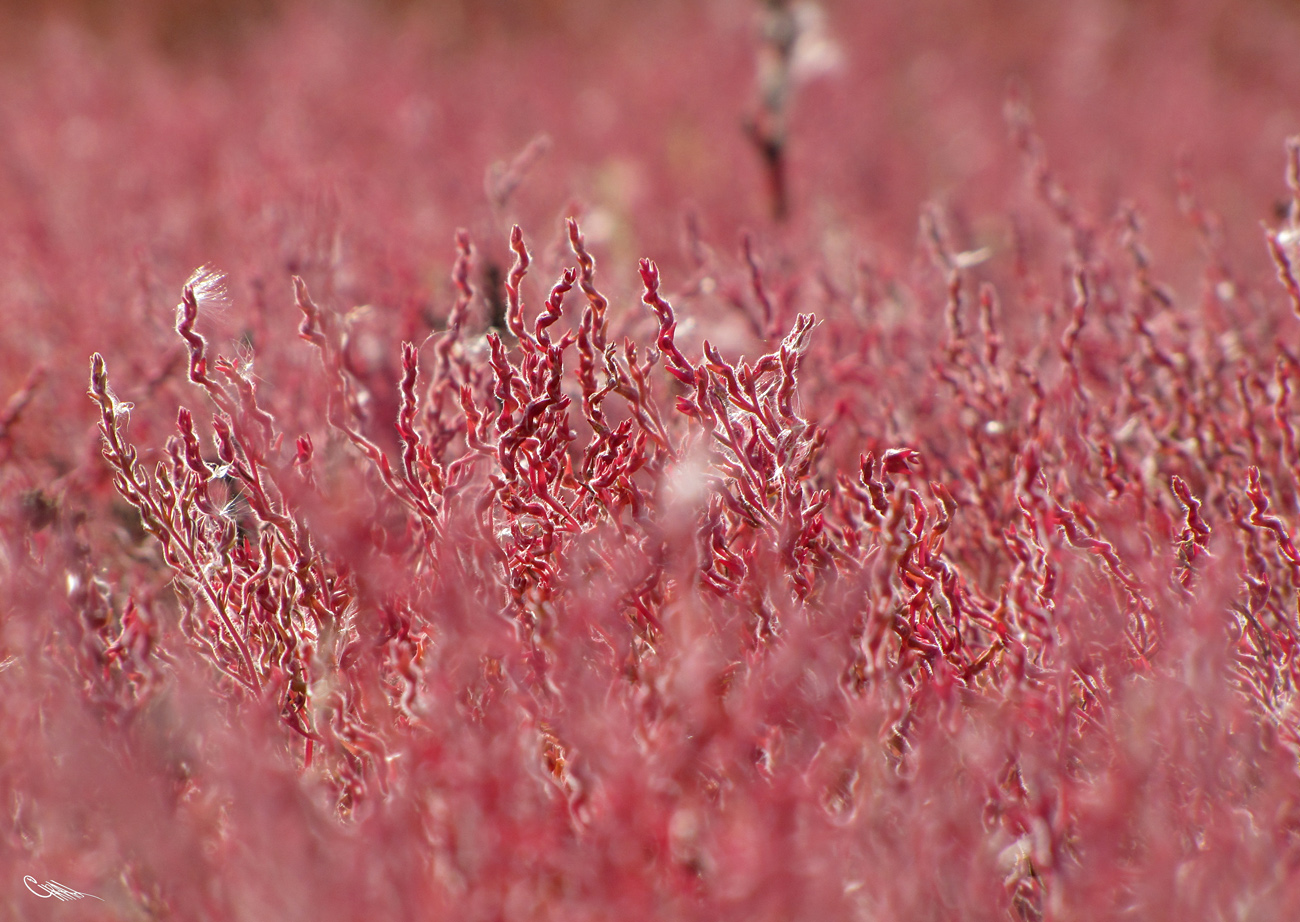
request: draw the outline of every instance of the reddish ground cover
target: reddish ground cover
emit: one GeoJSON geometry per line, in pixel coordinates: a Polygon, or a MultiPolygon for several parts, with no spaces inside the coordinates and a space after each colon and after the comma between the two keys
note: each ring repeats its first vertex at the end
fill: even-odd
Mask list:
{"type": "Polygon", "coordinates": [[[0,730],[0,907],[13,919],[1289,919],[1300,913],[1300,549],[1300,457],[1293,390],[1300,379],[1300,153],[1284,139],[1300,129],[1300,18],[1281,2],[1027,3],[558,3],[358,5],[65,5],[5,13],[0,88],[0,730]],[[64,903],[47,880],[88,895],[64,903]]]}

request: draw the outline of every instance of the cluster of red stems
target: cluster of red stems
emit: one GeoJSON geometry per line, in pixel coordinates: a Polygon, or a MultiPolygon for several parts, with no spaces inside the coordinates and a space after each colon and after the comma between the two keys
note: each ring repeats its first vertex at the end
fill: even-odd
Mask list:
{"type": "Polygon", "coordinates": [[[1300,92],[1300,17],[1269,0],[1078,4],[514,0],[508,3],[136,3],[116,27],[100,4],[50,0],[57,18],[0,17],[0,563],[0,919],[555,922],[1281,920],[1300,918],[1300,145],[1288,146],[1285,188],[1274,160],[1300,92]],[[1046,121],[1042,138],[1013,99],[1009,143],[995,113],[1011,72],[1046,121]],[[1206,187],[1165,157],[1180,142],[1206,173],[1206,187]],[[88,896],[41,900],[22,876],[88,896]],[[149,44],[153,8],[176,57],[149,44]]]}
{"type": "MultiPolygon", "coordinates": [[[[515,227],[503,328],[470,334],[475,252],[466,233],[458,235],[454,301],[441,332],[402,347],[394,459],[376,432],[347,316],[316,303],[295,277],[301,336],[319,352],[330,446],[284,431],[260,401],[251,362],[214,357],[197,329],[206,279],[185,287],[175,326],[189,350],[189,376],[212,412],[181,410],[163,459],[150,469],[124,435],[131,407],[112,392],[103,358],[92,357],[90,387],[114,480],[175,573],[184,633],[237,701],[270,703],[306,777],[322,779],[344,823],[393,822],[426,850],[425,887],[487,919],[504,904],[488,882],[519,880],[527,907],[639,905],[700,919],[721,905],[757,918],[947,918],[956,900],[964,917],[1070,918],[1083,907],[1147,906],[1170,886],[1180,900],[1294,909],[1300,813],[1296,790],[1300,554],[1282,509],[1295,510],[1300,468],[1291,397],[1300,362],[1280,339],[1247,355],[1228,318],[1258,294],[1214,260],[1200,329],[1152,274],[1133,212],[1103,230],[1084,226],[1022,123],[1019,139],[1036,166],[1041,195],[1069,239],[1069,299],[1059,304],[1020,271],[1022,318],[1038,312],[1042,335],[1005,336],[998,290],[972,279],[972,255],[956,252],[940,213],[926,214],[923,237],[946,295],[946,336],[915,380],[945,390],[940,457],[860,434],[891,429],[891,406],[871,407],[870,390],[892,347],[880,285],[865,269],[856,293],[822,283],[836,341],[818,346],[818,321],[772,287],[747,241],[752,325],[772,348],[754,360],[726,356],[706,340],[695,359],[678,348],[678,320],[653,261],[641,261],[642,300],[658,324],[653,347],[609,332],[617,310],[596,286],[595,263],[575,220],[566,226],[575,267],[565,269],[534,317],[520,295],[531,257],[515,227]],[[877,872],[917,862],[918,887],[877,872]],[[843,431],[868,442],[846,468],[843,431]],[[488,853],[472,842],[487,822],[499,829],[488,853]],[[1224,866],[1242,868],[1250,893],[1222,878],[1224,866]],[[865,401],[834,398],[847,384],[868,389],[865,401]],[[791,851],[780,856],[753,843],[769,836],[791,851]]],[[[102,662],[144,696],[160,673],[151,628],[127,606],[113,637],[103,616],[102,662]]],[[[1296,207],[1267,243],[1300,315],[1296,207]]],[[[1212,217],[1187,192],[1189,212],[1213,250],[1212,217]]],[[[1291,187],[1300,198],[1296,146],[1291,146],[1291,187]]]]}

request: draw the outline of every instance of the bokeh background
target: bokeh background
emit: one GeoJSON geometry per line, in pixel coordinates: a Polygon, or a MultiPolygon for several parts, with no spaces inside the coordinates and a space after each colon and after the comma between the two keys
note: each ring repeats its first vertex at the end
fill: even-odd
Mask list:
{"type": "MultiPolygon", "coordinates": [[[[1221,216],[1233,257],[1263,266],[1258,221],[1281,198],[1281,141],[1300,128],[1300,5],[1273,0],[1093,1],[1065,5],[1006,0],[822,3],[819,42],[810,44],[790,111],[791,220],[781,229],[768,220],[761,165],[741,126],[754,106],[760,5],[750,0],[480,3],[48,2],[0,7],[0,247],[0,297],[13,320],[0,344],[0,388],[11,393],[32,361],[58,362],[71,325],[129,311],[140,292],[131,265],[169,266],[157,283],[170,293],[196,265],[264,262],[263,283],[284,283],[283,264],[309,262],[311,244],[284,232],[285,215],[304,216],[322,235],[336,234],[352,277],[368,280],[357,303],[444,293],[454,227],[468,226],[482,245],[504,250],[503,225],[517,218],[536,234],[555,234],[559,218],[580,208],[599,212],[592,228],[625,273],[642,254],[673,262],[685,214],[697,214],[710,241],[734,251],[738,230],[869,240],[871,248],[911,252],[920,206],[938,200],[967,224],[973,245],[1005,243],[1004,213],[1026,184],[1024,162],[1010,142],[1001,110],[1013,86],[1030,107],[1054,170],[1090,213],[1106,216],[1131,199],[1146,217],[1152,247],[1171,280],[1195,283],[1196,229],[1181,216],[1174,174],[1183,156],[1197,196],[1221,216]],[[502,214],[494,214],[483,191],[486,172],[542,134],[551,144],[502,214]]],[[[254,272],[231,281],[243,298],[254,272]]]]}

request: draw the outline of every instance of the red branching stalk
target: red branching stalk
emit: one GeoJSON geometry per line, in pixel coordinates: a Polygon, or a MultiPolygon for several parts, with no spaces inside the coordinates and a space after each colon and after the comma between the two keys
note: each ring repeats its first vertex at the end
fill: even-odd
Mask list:
{"type": "Polygon", "coordinates": [[[1083,384],[1078,361],[1077,342],[1087,320],[1087,313],[1090,301],[1089,284],[1083,268],[1079,266],[1073,274],[1074,302],[1071,308],[1070,321],[1062,335],[1060,343],[1060,354],[1065,364],[1072,387],[1079,399],[1081,409],[1086,408],[1090,402],[1089,394],[1083,384]]]}
{"type": "Polygon", "coordinates": [[[658,348],[668,358],[666,367],[670,374],[689,387],[694,387],[697,373],[677,347],[674,338],[677,324],[671,304],[659,294],[660,280],[658,267],[650,259],[641,259],[640,264],[640,273],[645,289],[642,300],[654,313],[660,324],[660,330],[657,341],[658,348]]]}
{"type": "MultiPolygon", "coordinates": [[[[192,608],[182,627],[211,664],[259,697],[265,688],[281,696],[281,716],[287,726],[307,739],[306,762],[312,762],[312,745],[322,741],[316,710],[332,703],[311,701],[310,686],[338,669],[341,652],[353,636],[352,589],[342,571],[323,556],[309,532],[302,505],[314,496],[310,468],[313,451],[310,438],[300,438],[292,467],[279,461],[281,440],[273,418],[258,406],[251,372],[218,356],[213,365],[225,382],[210,376],[205,339],[194,330],[199,304],[192,285],[185,286],[176,328],[190,349],[190,379],[202,388],[218,409],[212,418],[217,464],[204,460],[192,413],[182,407],[178,419],[180,439],[169,444],[170,465],[159,464],[150,477],[121,435],[129,407],[112,395],[102,357],[92,359],[91,395],[101,408],[101,433],[119,492],[139,510],[145,530],[161,542],[165,559],[182,579],[182,600],[194,595],[216,620],[198,615],[192,608]],[[255,540],[239,537],[244,525],[234,519],[232,504],[220,505],[211,498],[212,484],[224,478],[234,483],[255,519],[255,540]]],[[[300,280],[295,280],[300,304],[304,309],[304,335],[328,349],[328,321],[314,306],[300,280]]],[[[410,501],[415,487],[397,480],[384,464],[385,472],[406,501],[410,501]]],[[[361,718],[351,710],[340,719],[350,726],[361,718]]]]}
{"type": "Polygon", "coordinates": [[[1269,513],[1270,502],[1261,485],[1259,468],[1253,465],[1247,469],[1247,479],[1246,494],[1253,508],[1248,519],[1251,525],[1264,528],[1273,534],[1283,560],[1291,569],[1294,577],[1300,578],[1300,551],[1296,547],[1287,528],[1280,518],[1269,513]]]}
{"type": "Polygon", "coordinates": [[[1175,474],[1171,479],[1171,488],[1178,500],[1185,510],[1185,526],[1179,534],[1179,561],[1182,569],[1178,576],[1179,583],[1186,589],[1191,589],[1193,569],[1198,557],[1208,555],[1208,547],[1211,529],[1201,515],[1202,503],[1193,496],[1186,482],[1175,474]]]}
{"type": "Polygon", "coordinates": [[[1286,145],[1287,161],[1287,184],[1291,194],[1286,226],[1280,230],[1265,229],[1265,237],[1281,283],[1291,300],[1293,311],[1300,318],[1300,281],[1297,277],[1292,258],[1297,251],[1297,244],[1300,240],[1300,138],[1289,138],[1286,145]]]}
{"type": "Polygon", "coordinates": [[[505,282],[507,298],[506,317],[507,328],[525,350],[532,351],[536,345],[524,327],[520,289],[520,285],[532,261],[524,243],[521,229],[516,224],[510,232],[510,246],[515,255],[515,262],[505,282]]]}
{"type": "Polygon", "coordinates": [[[244,634],[234,626],[226,592],[209,576],[215,564],[231,565],[230,552],[234,536],[233,522],[215,534],[188,517],[194,508],[209,515],[216,511],[206,491],[212,473],[196,454],[190,414],[182,409],[179,420],[186,447],[188,471],[175,462],[171,474],[160,463],[152,479],[139,464],[136,450],[122,440],[121,432],[130,416],[131,404],[120,401],[109,386],[105,360],[97,353],[92,356],[90,395],[101,408],[100,431],[104,440],[104,455],[115,470],[114,483],[120,493],[140,511],[144,529],[162,543],[164,556],[169,565],[186,575],[220,621],[220,628],[203,637],[215,665],[254,692],[260,691],[259,677],[244,634]],[[175,475],[183,476],[185,493],[179,495],[175,475]],[[238,652],[234,662],[224,651],[238,652]]]}
{"type": "MultiPolygon", "coordinates": [[[[335,339],[332,318],[314,303],[303,280],[295,276],[293,280],[297,305],[305,317],[300,326],[300,335],[320,350],[322,363],[333,380],[328,396],[328,422],[340,431],[374,463],[390,490],[403,502],[427,517],[429,527],[436,528],[436,513],[427,502],[422,506],[418,484],[405,484],[394,472],[382,449],[359,430],[353,420],[359,415],[355,393],[346,370],[341,344],[335,339]]],[[[409,375],[412,395],[418,366],[412,349],[409,369],[404,365],[404,375],[409,375]]]]}

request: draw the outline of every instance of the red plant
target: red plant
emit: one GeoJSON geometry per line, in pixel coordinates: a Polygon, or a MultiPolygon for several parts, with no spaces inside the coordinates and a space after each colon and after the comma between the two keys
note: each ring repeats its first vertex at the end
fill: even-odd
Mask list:
{"type": "MultiPolygon", "coordinates": [[[[1293,415],[1300,142],[1287,146],[1288,205],[1271,211],[1252,251],[1186,163],[1169,172],[1181,223],[1079,198],[1019,95],[1007,107],[1010,142],[970,195],[922,208],[919,258],[910,264],[871,221],[836,216],[831,200],[866,201],[843,152],[872,117],[843,118],[834,84],[799,85],[799,32],[817,25],[797,4],[770,3],[726,78],[731,151],[749,158],[688,221],[681,258],[633,261],[671,236],[692,155],[622,161],[608,137],[591,146],[622,181],[530,252],[523,233],[564,202],[580,138],[600,136],[597,96],[567,135],[565,79],[542,46],[505,33],[438,70],[365,17],[339,10],[269,28],[289,49],[245,46],[221,83],[160,80],[153,51],[132,65],[163,111],[193,113],[164,130],[140,120],[122,83],[73,80],[91,66],[49,50],[36,96],[73,93],[122,116],[122,136],[167,143],[174,175],[135,172],[120,139],[64,123],[69,159],[167,202],[182,243],[138,243],[129,286],[116,244],[63,215],[49,172],[5,166],[6,231],[23,257],[1,293],[5,315],[40,348],[5,338],[7,403],[0,412],[0,694],[0,867],[12,868],[7,914],[36,919],[60,893],[82,918],[1285,919],[1300,910],[1300,719],[1297,694],[1300,464],[1293,415]],[[527,126],[487,104],[532,91],[486,63],[494,42],[552,66],[527,126]],[[327,48],[375,64],[388,87],[372,98],[329,70],[303,77],[327,48]],[[232,268],[193,274],[168,328],[155,293],[191,254],[232,268]],[[90,359],[96,437],[69,403],[68,351],[90,359]],[[221,100],[284,67],[292,101],[246,95],[252,115],[221,100]],[[111,311],[19,314],[17,305],[54,294],[111,311]],[[428,177],[429,124],[451,129],[445,178],[428,177]],[[977,217],[1005,174],[1026,180],[1002,216],[977,217]],[[506,150],[523,151],[489,170],[482,202],[463,179],[506,150]],[[311,121],[343,128],[333,168],[311,151],[331,134],[311,121]],[[205,104],[230,118],[216,160],[205,104]],[[715,243],[743,222],[753,225],[731,259],[715,243]],[[417,98],[428,73],[450,81],[426,110],[417,98]],[[407,118],[410,145],[373,143],[407,118]],[[404,194],[438,204],[433,216],[396,204],[404,194]],[[425,249],[442,232],[456,242],[445,261],[425,249]]],[[[592,20],[591,60],[654,121],[660,92],[615,66],[620,54],[667,53],[655,31],[592,20]]],[[[849,47],[891,15],[842,5],[835,36],[849,47]]],[[[38,115],[14,112],[17,164],[50,133],[38,115]]],[[[911,176],[904,144],[870,156],[890,176],[911,176]]],[[[113,216],[118,195],[85,186],[90,214],[113,216]]],[[[702,34],[714,42],[729,29],[723,4],[702,34]]],[[[606,116],[657,145],[656,127],[606,116]]],[[[159,172],[168,159],[141,142],[138,155],[159,172]]],[[[1141,111],[1124,109],[1115,122],[1138,134],[1141,111]]],[[[932,60],[915,79],[947,85],[932,60]]],[[[624,13],[636,27],[669,8],[624,13]]]]}

